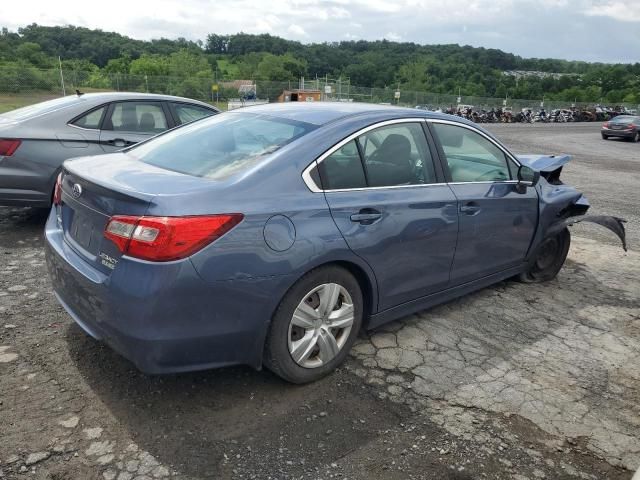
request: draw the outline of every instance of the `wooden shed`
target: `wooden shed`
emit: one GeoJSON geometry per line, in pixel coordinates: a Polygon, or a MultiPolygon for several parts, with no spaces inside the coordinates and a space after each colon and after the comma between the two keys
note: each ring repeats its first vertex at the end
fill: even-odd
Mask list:
{"type": "Polygon", "coordinates": [[[320,90],[298,89],[294,89],[292,90],[284,90],[282,94],[278,98],[278,102],[304,102],[321,101],[322,97],[322,94],[320,90]]]}

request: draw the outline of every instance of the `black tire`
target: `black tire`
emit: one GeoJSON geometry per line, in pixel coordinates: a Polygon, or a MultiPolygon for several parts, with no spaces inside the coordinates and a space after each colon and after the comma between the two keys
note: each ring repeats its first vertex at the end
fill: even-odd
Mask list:
{"type": "Polygon", "coordinates": [[[566,228],[555,236],[545,239],[537,248],[533,262],[529,265],[528,270],[519,275],[519,280],[526,283],[537,283],[549,281],[556,277],[563,265],[567,257],[570,245],[570,232],[566,228]]]}
{"type": "Polygon", "coordinates": [[[602,134],[602,139],[607,140],[608,140],[609,136],[608,136],[604,134],[602,134]]]}
{"type": "Polygon", "coordinates": [[[636,131],[633,138],[632,139],[633,142],[640,142],[640,131],[636,131]]]}
{"type": "Polygon", "coordinates": [[[274,314],[265,343],[263,362],[266,368],[282,378],[292,383],[301,384],[315,381],[330,373],[343,363],[356,339],[362,324],[363,314],[363,298],[360,286],[354,276],[345,269],[338,266],[327,266],[318,268],[307,273],[294,284],[284,296],[274,314]],[[298,306],[313,289],[326,283],[335,283],[345,288],[351,298],[354,317],[350,332],[343,346],[332,360],[315,368],[308,368],[301,366],[293,359],[289,349],[289,329],[294,312],[298,306]]]}

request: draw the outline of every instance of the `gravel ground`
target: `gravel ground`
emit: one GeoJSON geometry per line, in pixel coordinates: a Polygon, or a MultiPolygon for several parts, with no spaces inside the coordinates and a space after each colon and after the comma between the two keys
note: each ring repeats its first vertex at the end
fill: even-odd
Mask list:
{"type": "Polygon", "coordinates": [[[597,125],[503,125],[489,126],[516,152],[573,153],[576,159],[563,171],[563,179],[581,188],[591,201],[594,211],[628,218],[630,252],[624,253],[611,233],[596,226],[575,226],[568,262],[557,279],[547,284],[531,286],[508,281],[361,336],[344,369],[313,385],[291,386],[269,373],[240,368],[160,377],[144,376],[116,354],[86,336],[56,303],[44,267],[41,233],[46,213],[25,209],[0,208],[0,478],[142,480],[167,478],[178,479],[284,478],[423,479],[628,479],[640,463],[640,255],[633,250],[639,242],[640,145],[600,140],[597,125]]]}

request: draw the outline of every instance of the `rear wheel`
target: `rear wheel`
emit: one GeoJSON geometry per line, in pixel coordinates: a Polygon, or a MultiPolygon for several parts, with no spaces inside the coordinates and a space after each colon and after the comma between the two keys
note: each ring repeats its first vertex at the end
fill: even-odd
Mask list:
{"type": "Polygon", "coordinates": [[[608,140],[609,136],[604,134],[602,134],[602,139],[607,140],[608,140]]]}
{"type": "Polygon", "coordinates": [[[570,233],[566,228],[556,235],[546,239],[539,245],[535,254],[535,259],[528,270],[519,275],[519,279],[524,282],[531,283],[545,282],[554,279],[565,262],[570,246],[570,233]]]}
{"type": "Polygon", "coordinates": [[[264,361],[266,367],[284,379],[293,383],[305,383],[317,380],[331,372],[344,361],[355,340],[362,323],[363,311],[362,292],[356,279],[345,269],[335,266],[328,266],[311,271],[299,280],[285,295],[275,313],[266,339],[264,361]]]}
{"type": "Polygon", "coordinates": [[[632,139],[633,142],[640,142],[640,131],[636,131],[632,139]]]}

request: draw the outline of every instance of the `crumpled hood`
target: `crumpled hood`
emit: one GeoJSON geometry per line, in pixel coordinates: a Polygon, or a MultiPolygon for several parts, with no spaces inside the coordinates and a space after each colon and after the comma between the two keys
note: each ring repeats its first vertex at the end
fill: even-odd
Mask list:
{"type": "Polygon", "coordinates": [[[539,172],[552,172],[563,166],[571,160],[571,155],[551,155],[530,154],[526,155],[518,155],[516,156],[519,162],[539,172]]]}

